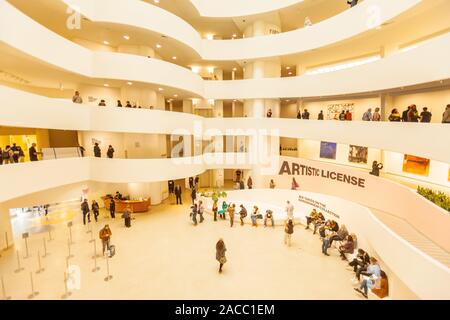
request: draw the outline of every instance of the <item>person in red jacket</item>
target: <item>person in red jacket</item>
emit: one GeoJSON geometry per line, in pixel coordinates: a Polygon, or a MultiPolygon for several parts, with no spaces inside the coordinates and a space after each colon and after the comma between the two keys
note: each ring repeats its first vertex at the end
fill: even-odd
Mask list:
{"type": "Polygon", "coordinates": [[[348,121],[352,121],[352,114],[348,109],[345,114],[345,120],[348,121]]]}

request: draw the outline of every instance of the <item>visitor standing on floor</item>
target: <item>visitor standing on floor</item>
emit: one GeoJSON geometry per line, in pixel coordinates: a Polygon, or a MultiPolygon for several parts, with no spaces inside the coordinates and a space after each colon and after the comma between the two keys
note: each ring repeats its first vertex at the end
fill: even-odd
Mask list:
{"type": "Polygon", "coordinates": [[[200,200],[198,203],[198,213],[200,217],[200,221],[198,222],[202,223],[204,220],[203,214],[204,212],[204,206],[202,201],[200,200]]]}
{"type": "Polygon", "coordinates": [[[286,206],[285,210],[287,214],[288,219],[294,219],[294,206],[290,203],[289,199],[286,203],[287,203],[286,206]]]}
{"type": "Polygon", "coordinates": [[[197,197],[197,193],[195,188],[196,187],[192,188],[191,193],[192,204],[194,204],[197,197]]]}
{"type": "Polygon", "coordinates": [[[380,171],[383,167],[383,164],[381,163],[376,162],[378,161],[373,161],[372,167],[372,171],[368,173],[375,176],[379,176],[380,175],[380,171]]]}
{"type": "Polygon", "coordinates": [[[123,220],[124,218],[124,223],[125,227],[130,228],[131,226],[131,210],[130,206],[127,206],[124,211],[122,215],[123,220]]]}
{"type": "Polygon", "coordinates": [[[218,200],[214,200],[213,203],[212,209],[214,216],[214,221],[217,221],[218,205],[218,200]]]}
{"type": "Polygon", "coordinates": [[[285,232],[284,243],[288,245],[289,246],[291,246],[291,238],[294,231],[293,219],[289,219],[286,221],[285,228],[285,232]]]}
{"type": "Polygon", "coordinates": [[[247,215],[247,211],[245,207],[241,204],[240,207],[240,213],[239,211],[241,226],[245,225],[244,224],[244,220],[247,215]]]}
{"type": "Polygon", "coordinates": [[[176,204],[182,204],[182,200],[181,196],[182,194],[182,190],[180,185],[177,185],[175,188],[174,193],[175,191],[176,200],[176,204]]]}
{"type": "Polygon", "coordinates": [[[98,222],[99,211],[99,207],[98,203],[94,200],[93,199],[91,206],[92,211],[94,216],[95,221],[98,222]]]}
{"type": "Polygon", "coordinates": [[[365,121],[371,121],[372,119],[372,110],[370,107],[363,115],[362,120],[365,121]]]}
{"type": "Polygon", "coordinates": [[[257,226],[257,220],[259,212],[259,210],[257,206],[254,206],[253,211],[251,215],[252,226],[258,227],[257,226]]]}
{"type": "Polygon", "coordinates": [[[80,95],[79,91],[75,91],[75,93],[73,97],[72,98],[73,103],[75,103],[82,104],[83,102],[82,97],[80,95]]]}
{"type": "Polygon", "coordinates": [[[230,220],[230,227],[233,227],[234,222],[235,208],[235,204],[233,204],[229,206],[228,211],[229,216],[230,220]]]}
{"type": "Polygon", "coordinates": [[[109,145],[107,152],[107,157],[109,158],[113,158],[115,150],[114,149],[112,146],[113,145],[109,145]]]}
{"type": "Polygon", "coordinates": [[[175,185],[174,180],[169,180],[168,183],[168,188],[169,194],[173,194],[174,193],[174,189],[175,185]]]}
{"type": "Polygon", "coordinates": [[[324,120],[324,115],[322,110],[321,110],[318,115],[318,120],[324,120]]]}
{"type": "Polygon", "coordinates": [[[449,103],[446,107],[446,108],[442,116],[442,123],[450,123],[450,105],[449,103]]]}
{"type": "Polygon", "coordinates": [[[103,255],[105,254],[105,250],[109,249],[110,245],[110,241],[112,234],[111,230],[108,224],[107,224],[100,230],[99,235],[100,240],[101,238],[102,244],[102,249],[103,255]]]}
{"type": "Polygon", "coordinates": [[[101,150],[98,143],[96,142],[93,149],[94,153],[94,154],[95,157],[99,157],[100,159],[101,155],[101,150]]]}
{"type": "Polygon", "coordinates": [[[194,186],[194,178],[193,177],[189,177],[189,187],[191,190],[194,186]]]}
{"type": "Polygon", "coordinates": [[[198,191],[199,185],[199,176],[196,176],[194,180],[194,186],[196,190],[197,191],[198,191]]]}
{"type": "Polygon", "coordinates": [[[431,121],[432,116],[431,112],[429,112],[427,107],[424,107],[423,110],[420,115],[420,122],[425,123],[430,123],[431,121]]]}
{"type": "Polygon", "coordinates": [[[88,223],[90,223],[90,211],[88,201],[89,200],[85,199],[84,200],[81,205],[81,209],[83,216],[83,224],[86,225],[86,215],[88,219],[88,223]]]}
{"type": "Polygon", "coordinates": [[[222,270],[223,266],[227,261],[225,254],[227,249],[223,240],[224,239],[219,239],[219,240],[216,244],[216,259],[219,263],[219,273],[222,273],[222,270]]]}
{"type": "Polygon", "coordinates": [[[249,176],[247,181],[247,185],[248,189],[252,189],[253,184],[251,176],[249,176]]]}
{"type": "Polygon", "coordinates": [[[191,217],[195,227],[196,225],[197,227],[197,218],[198,208],[197,204],[193,204],[195,205],[191,206],[192,212],[191,210],[190,217],[191,217]]]}
{"type": "Polygon", "coordinates": [[[275,227],[274,223],[273,212],[272,210],[266,210],[266,212],[264,220],[264,227],[267,227],[267,221],[270,220],[271,222],[271,224],[273,228],[275,227]]]}
{"type": "Polygon", "coordinates": [[[30,161],[38,161],[38,154],[41,154],[41,152],[37,152],[36,147],[36,143],[32,143],[32,145],[29,149],[29,153],[30,161]]]}
{"type": "Polygon", "coordinates": [[[109,207],[111,218],[113,218],[114,220],[115,216],[115,201],[111,196],[110,201],[110,205],[109,207]]]}

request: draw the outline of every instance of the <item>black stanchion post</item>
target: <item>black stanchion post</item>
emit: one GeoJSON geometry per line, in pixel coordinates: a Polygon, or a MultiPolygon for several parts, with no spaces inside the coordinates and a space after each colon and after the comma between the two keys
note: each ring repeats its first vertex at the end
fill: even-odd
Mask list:
{"type": "Polygon", "coordinates": [[[94,269],[93,267],[92,272],[95,272],[99,270],[100,269],[97,265],[97,255],[96,242],[94,238],[94,257],[93,255],[94,263],[94,269]]]}
{"type": "Polygon", "coordinates": [[[1,277],[2,296],[2,300],[11,300],[11,297],[6,294],[6,289],[5,287],[3,275],[1,277]]]}
{"type": "Polygon", "coordinates": [[[17,255],[17,262],[18,266],[16,270],[15,269],[15,273],[20,273],[18,272],[25,270],[23,269],[25,268],[21,267],[20,256],[19,250],[16,251],[17,255]]]}
{"type": "MultiPolygon", "coordinates": [[[[68,298],[72,293],[68,290],[67,282],[68,280],[67,273],[67,269],[64,273],[64,289],[65,291],[61,298],[64,299],[68,298]]],[[[67,258],[66,261],[68,261],[67,258]]]]}
{"type": "Polygon", "coordinates": [[[40,293],[37,291],[35,291],[34,283],[33,274],[34,273],[30,272],[30,281],[31,289],[31,293],[28,297],[28,299],[32,299],[40,293]]]}

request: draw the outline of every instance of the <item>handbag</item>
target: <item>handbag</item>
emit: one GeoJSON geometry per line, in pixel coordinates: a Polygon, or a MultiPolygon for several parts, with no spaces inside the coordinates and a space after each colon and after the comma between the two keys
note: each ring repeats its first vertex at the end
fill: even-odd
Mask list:
{"type": "Polygon", "coordinates": [[[220,257],[219,261],[221,264],[225,264],[227,261],[226,257],[224,256],[222,257],[220,257]]]}
{"type": "Polygon", "coordinates": [[[261,214],[257,214],[256,218],[259,219],[263,219],[263,215],[261,214]]]}

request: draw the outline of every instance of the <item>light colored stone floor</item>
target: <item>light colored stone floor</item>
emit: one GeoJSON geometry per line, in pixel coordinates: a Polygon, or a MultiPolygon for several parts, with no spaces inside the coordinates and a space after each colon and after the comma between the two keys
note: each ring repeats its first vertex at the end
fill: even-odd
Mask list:
{"type": "MultiPolygon", "coordinates": [[[[188,207],[168,204],[153,207],[150,213],[136,216],[131,229],[124,228],[122,219],[112,220],[103,216],[94,229],[94,236],[98,238],[98,229],[105,223],[110,223],[113,234],[112,243],[117,247],[117,255],[110,260],[112,280],[105,283],[106,270],[104,258],[99,258],[98,263],[101,268],[97,273],[90,272],[94,265],[92,257],[93,247],[89,242],[90,236],[81,222],[81,213],[74,222],[73,233],[74,244],[72,250],[74,257],[69,262],[81,268],[81,289],[74,291],[70,299],[360,299],[350,282],[353,273],[345,269],[346,263],[340,260],[335,249],[330,250],[331,257],[321,255],[319,238],[298,225],[294,232],[292,248],[283,245],[283,229],[234,225],[231,229],[227,221],[214,222],[208,215],[205,222],[195,227],[189,222],[188,207]],[[217,272],[218,265],[215,259],[215,243],[222,236],[228,249],[227,254],[228,262],[225,266],[223,275],[217,272]]],[[[49,234],[32,234],[29,245],[32,257],[22,261],[25,270],[14,274],[17,267],[15,249],[19,249],[24,255],[24,241],[17,238],[15,248],[3,253],[0,259],[0,274],[4,277],[7,293],[14,299],[26,299],[30,293],[30,271],[33,272],[36,290],[40,292],[36,299],[60,299],[64,291],[64,277],[68,232],[65,224],[54,227],[52,235],[55,240],[48,243],[49,256],[41,260],[45,271],[39,275],[35,274],[37,267],[37,249],[43,251],[43,237],[49,234]]]]}

